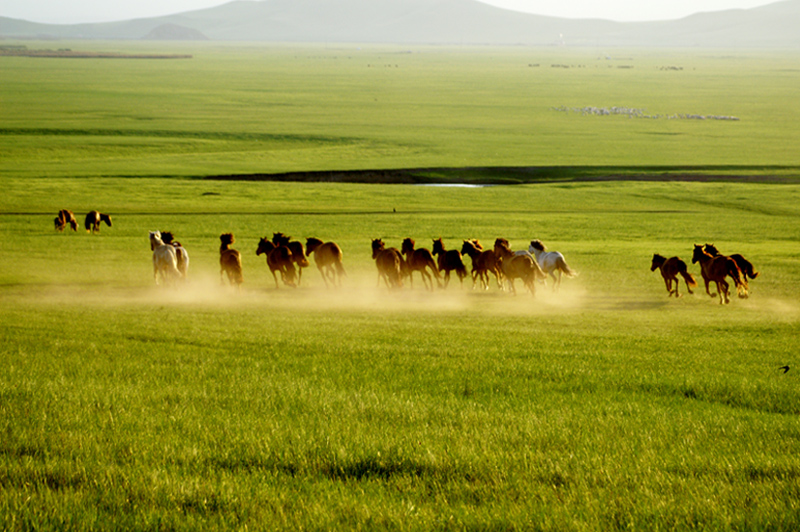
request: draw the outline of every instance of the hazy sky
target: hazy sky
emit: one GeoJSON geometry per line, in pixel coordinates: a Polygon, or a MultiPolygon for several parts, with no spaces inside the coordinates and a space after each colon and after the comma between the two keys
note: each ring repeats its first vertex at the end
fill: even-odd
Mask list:
{"type": "MultiPolygon", "coordinates": [[[[571,18],[598,18],[621,21],[632,21],[674,19],[683,17],[699,11],[715,11],[737,8],[750,8],[771,3],[776,0],[550,0],[479,0],[491,5],[539,14],[571,18]]],[[[127,1],[107,0],[0,0],[0,16],[22,19],[37,22],[68,24],[84,22],[101,22],[158,16],[205,8],[228,3],[227,0],[131,0],[127,1]]]]}

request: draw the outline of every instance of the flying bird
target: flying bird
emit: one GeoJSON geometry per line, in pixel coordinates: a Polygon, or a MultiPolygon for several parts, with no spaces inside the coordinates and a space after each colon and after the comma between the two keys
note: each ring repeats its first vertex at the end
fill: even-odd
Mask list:
{"type": "Polygon", "coordinates": [[[777,369],[783,370],[783,372],[784,374],[788,372],[790,368],[787,364],[786,367],[785,365],[777,369]]]}

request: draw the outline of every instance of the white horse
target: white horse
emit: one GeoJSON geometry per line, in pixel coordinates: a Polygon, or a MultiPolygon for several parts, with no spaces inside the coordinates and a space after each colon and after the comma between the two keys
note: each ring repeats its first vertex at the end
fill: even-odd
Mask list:
{"type": "Polygon", "coordinates": [[[544,272],[548,275],[553,278],[554,283],[553,287],[555,291],[560,286],[562,274],[568,277],[574,277],[578,274],[568,266],[562,254],[556,251],[548,252],[543,243],[539,240],[532,240],[530,244],[529,251],[534,255],[536,260],[544,272]],[[554,273],[558,271],[558,278],[554,273]]]}
{"type": "Polygon", "coordinates": [[[159,272],[163,283],[171,283],[180,278],[181,274],[177,267],[177,260],[175,248],[171,245],[168,245],[163,242],[159,231],[152,231],[149,233],[151,249],[153,253],[154,281],[158,286],[159,282],[159,272]]]}

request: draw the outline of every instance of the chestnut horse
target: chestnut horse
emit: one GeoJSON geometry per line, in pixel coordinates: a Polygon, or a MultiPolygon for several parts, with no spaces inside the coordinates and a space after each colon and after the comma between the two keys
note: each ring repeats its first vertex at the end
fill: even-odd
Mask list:
{"type": "Polygon", "coordinates": [[[508,280],[512,293],[516,294],[516,290],[514,284],[514,279],[520,278],[532,294],[535,295],[535,283],[537,276],[544,279],[545,275],[531,254],[527,252],[521,253],[512,251],[507,239],[497,239],[495,242],[494,251],[498,256],[501,262],[500,266],[504,277],[508,280]]]}
{"type": "Polygon", "coordinates": [[[457,250],[446,250],[444,246],[442,238],[433,239],[433,247],[432,254],[437,257],[437,265],[440,272],[444,271],[444,287],[447,288],[450,280],[451,271],[455,271],[463,289],[463,280],[467,275],[467,271],[463,261],[461,253],[457,250]]]}
{"type": "Polygon", "coordinates": [[[153,254],[154,280],[156,285],[160,284],[159,281],[159,273],[163,284],[172,284],[181,277],[181,273],[177,268],[177,261],[175,249],[174,247],[163,242],[160,231],[151,231],[149,234],[150,243],[153,254]]]}
{"type": "Polygon", "coordinates": [[[296,287],[295,280],[296,275],[292,251],[286,245],[278,245],[264,237],[260,239],[256,253],[256,255],[266,254],[266,261],[275,282],[276,290],[279,286],[276,272],[280,272],[282,282],[288,286],[296,287]]]}
{"type": "Polygon", "coordinates": [[[188,253],[180,242],[174,241],[174,237],[172,233],[168,231],[161,231],[161,238],[164,243],[172,246],[175,248],[177,263],[177,267],[183,278],[186,279],[188,273],[189,261],[188,253]]]}
{"type": "Polygon", "coordinates": [[[272,242],[277,245],[282,246],[286,246],[291,252],[292,260],[297,267],[298,274],[297,285],[300,285],[302,277],[303,269],[309,266],[309,263],[302,243],[298,241],[292,241],[290,236],[288,236],[280,232],[273,234],[272,242]]]}
{"type": "Polygon", "coordinates": [[[373,239],[371,243],[372,251],[372,257],[376,262],[376,266],[378,270],[378,287],[382,278],[386,282],[387,286],[391,289],[402,287],[402,277],[405,265],[401,253],[395,248],[385,248],[385,245],[381,239],[373,239]]]}
{"type": "Polygon", "coordinates": [[[405,258],[409,278],[411,286],[413,287],[413,271],[419,271],[423,280],[424,286],[432,291],[434,290],[432,275],[426,269],[430,269],[437,282],[437,286],[441,287],[440,278],[440,274],[432,255],[431,251],[425,248],[415,248],[415,241],[410,238],[405,238],[402,243],[401,247],[401,251],[405,258]]]}
{"type": "Polygon", "coordinates": [[[334,287],[341,286],[342,280],[346,275],[342,262],[343,253],[340,247],[335,242],[326,242],[314,237],[310,237],[306,239],[306,251],[309,256],[314,253],[315,262],[328,288],[330,280],[334,287]]]}
{"type": "Polygon", "coordinates": [[[670,297],[674,294],[676,298],[682,297],[679,291],[679,281],[676,275],[680,274],[683,277],[686,284],[688,293],[693,295],[692,288],[697,286],[696,280],[692,274],[688,272],[686,263],[678,257],[666,258],[658,254],[654,254],[652,259],[651,268],[651,272],[658,268],[665,282],[666,287],[670,297]],[[675,290],[671,289],[673,281],[675,285],[675,290]]]}
{"type": "Polygon", "coordinates": [[[700,263],[702,276],[705,283],[706,292],[709,296],[714,297],[718,294],[709,293],[709,285],[710,281],[715,281],[720,300],[720,304],[726,304],[730,302],[729,293],[729,285],[725,279],[728,275],[732,278],[736,287],[739,298],[746,298],[748,287],[747,283],[735,261],[729,257],[723,256],[714,256],[704,251],[703,246],[698,244],[694,244],[692,263],[700,263]]]}
{"type": "MultiPolygon", "coordinates": [[[[753,264],[740,254],[734,254],[729,256],[730,258],[734,260],[745,278],[754,279],[759,275],[759,272],[755,272],[753,264]]],[[[705,251],[713,256],[718,256],[723,254],[712,244],[705,243],[704,250],[705,251]]]]}
{"type": "Polygon", "coordinates": [[[65,209],[61,209],[58,213],[54,220],[55,229],[62,232],[65,228],[68,223],[73,231],[77,231],[78,225],[76,220],[72,211],[65,209]]]}
{"type": "Polygon", "coordinates": [[[537,262],[543,271],[552,278],[554,282],[553,289],[556,290],[560,287],[562,274],[570,278],[574,277],[578,274],[568,266],[563,256],[560,252],[556,251],[549,252],[541,241],[537,239],[531,241],[528,251],[534,255],[537,262]],[[558,278],[554,273],[558,271],[558,278]]]}
{"type": "Polygon", "coordinates": [[[227,273],[229,283],[236,286],[238,291],[243,281],[241,256],[239,251],[230,247],[235,241],[235,236],[231,233],[225,233],[220,236],[221,245],[220,246],[220,280],[224,285],[223,274],[227,273]]]}
{"type": "Polygon", "coordinates": [[[87,232],[96,233],[100,231],[100,225],[103,221],[108,227],[112,226],[110,215],[101,213],[95,210],[93,210],[86,214],[84,226],[87,232]]]}
{"type": "Polygon", "coordinates": [[[485,250],[477,239],[464,240],[461,251],[462,255],[470,256],[472,263],[473,290],[478,278],[480,278],[482,289],[488,290],[489,286],[489,272],[494,275],[498,283],[498,287],[502,289],[502,275],[499,259],[493,250],[485,250]]]}

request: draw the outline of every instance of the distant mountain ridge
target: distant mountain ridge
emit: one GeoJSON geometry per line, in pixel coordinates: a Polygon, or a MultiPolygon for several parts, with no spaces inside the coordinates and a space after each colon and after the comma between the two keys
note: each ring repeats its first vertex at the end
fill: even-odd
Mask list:
{"type": "Polygon", "coordinates": [[[385,43],[408,44],[467,44],[543,46],[561,44],[569,46],[619,46],[800,49],[800,0],[785,0],[757,8],[703,13],[672,21],[625,23],[592,19],[567,19],[527,14],[495,7],[472,0],[236,0],[221,6],[167,16],[106,23],[62,25],[42,24],[0,17],[0,38],[84,39],[165,39],[235,41],[385,43]]]}

